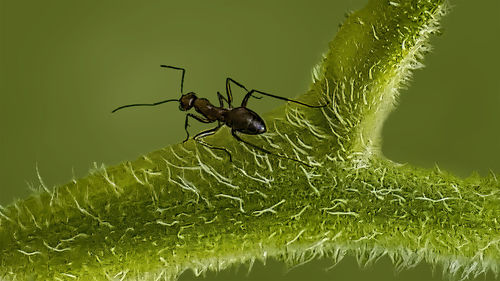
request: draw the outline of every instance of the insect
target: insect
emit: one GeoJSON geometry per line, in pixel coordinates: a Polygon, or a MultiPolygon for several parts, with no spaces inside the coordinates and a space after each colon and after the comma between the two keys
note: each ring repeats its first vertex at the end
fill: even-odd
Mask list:
{"type": "Polygon", "coordinates": [[[329,105],[309,105],[301,102],[253,89],[249,91],[245,86],[229,77],[226,80],[226,98],[219,91],[217,94],[219,102],[219,106],[212,105],[209,100],[205,98],[198,98],[194,92],[183,94],[184,79],[186,70],[180,67],[165,65],[161,65],[161,67],[182,71],[181,83],[180,87],[181,97],[178,99],[169,99],[153,103],[145,104],[132,104],[121,106],[113,110],[112,113],[125,108],[140,106],[154,106],[170,102],[179,102],[179,109],[186,112],[192,108],[201,115],[187,113],[184,127],[187,135],[183,143],[189,140],[190,135],[188,129],[190,117],[191,118],[203,123],[212,123],[217,121],[218,125],[214,128],[203,131],[195,135],[192,139],[209,148],[224,151],[229,156],[229,160],[232,161],[232,157],[230,152],[226,148],[214,146],[203,141],[203,138],[214,134],[224,125],[228,126],[231,130],[231,134],[236,140],[265,153],[297,162],[310,167],[307,163],[275,153],[251,143],[241,138],[238,134],[257,135],[265,133],[267,129],[264,120],[255,112],[246,107],[250,97],[261,99],[253,94],[258,94],[295,103],[312,108],[320,108],[329,105]],[[244,97],[239,107],[232,107],[233,100],[231,83],[245,90],[247,93],[244,97]],[[224,101],[228,104],[227,109],[224,105],[224,101]]]}

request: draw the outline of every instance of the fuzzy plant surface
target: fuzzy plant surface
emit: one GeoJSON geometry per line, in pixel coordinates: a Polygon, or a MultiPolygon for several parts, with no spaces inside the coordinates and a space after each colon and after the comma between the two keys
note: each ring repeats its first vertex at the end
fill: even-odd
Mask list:
{"type": "Polygon", "coordinates": [[[232,163],[223,151],[210,149],[194,141],[170,146],[113,167],[96,167],[88,176],[50,190],[42,185],[40,192],[0,209],[0,280],[174,280],[187,269],[199,274],[209,270],[221,270],[235,264],[250,263],[272,257],[292,265],[301,264],[318,257],[329,257],[335,264],[347,255],[354,255],[361,265],[369,265],[384,256],[389,256],[398,271],[424,262],[443,268],[444,273],[456,279],[465,279],[489,272],[496,274],[500,271],[500,185],[496,176],[460,178],[438,169],[426,169],[394,163],[381,154],[380,137],[383,122],[396,104],[398,91],[408,79],[412,70],[421,67],[422,56],[429,50],[428,38],[438,30],[439,21],[448,9],[445,0],[371,0],[364,8],[349,15],[322,60],[314,70],[312,87],[298,100],[310,104],[329,104],[322,108],[310,108],[291,102],[265,115],[268,132],[258,136],[241,136],[246,140],[278,154],[266,154],[234,139],[226,128],[204,141],[228,149],[233,157],[232,163]],[[286,158],[303,161],[306,165],[286,158]]]}

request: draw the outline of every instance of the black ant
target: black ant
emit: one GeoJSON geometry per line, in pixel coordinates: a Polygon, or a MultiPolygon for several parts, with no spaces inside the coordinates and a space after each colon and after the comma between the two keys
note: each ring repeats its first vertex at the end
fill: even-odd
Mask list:
{"type": "MultiPolygon", "coordinates": [[[[190,113],[186,114],[185,125],[185,129],[187,136],[183,143],[189,139],[188,122],[190,117],[203,123],[212,123],[217,121],[218,125],[214,128],[203,131],[193,137],[194,140],[209,148],[221,150],[227,153],[231,162],[232,160],[231,154],[227,149],[211,145],[201,140],[203,138],[215,134],[224,124],[231,128],[231,134],[235,139],[263,152],[300,163],[307,166],[311,166],[299,160],[276,154],[242,139],[238,134],[239,133],[250,135],[256,135],[266,133],[266,126],[264,120],[256,113],[246,107],[250,97],[255,93],[295,103],[312,108],[319,108],[327,106],[328,104],[316,106],[310,105],[283,97],[274,95],[253,89],[250,91],[240,83],[228,77],[226,80],[226,90],[227,100],[219,91],[217,94],[220,105],[219,107],[212,105],[209,100],[202,98],[198,98],[193,91],[183,95],[183,86],[186,69],[178,67],[165,65],[161,65],[161,67],[173,69],[182,71],[181,85],[180,88],[182,97],[179,99],[171,99],[149,104],[133,104],[121,106],[113,110],[112,113],[124,108],[138,106],[154,106],[169,102],[176,101],[180,102],[179,109],[182,111],[186,111],[194,107],[194,109],[203,116],[201,116],[190,113]],[[233,100],[231,88],[232,83],[245,90],[247,93],[239,107],[233,108],[232,103],[233,100]],[[224,108],[224,101],[228,104],[228,108],[224,108]]],[[[256,98],[260,99],[261,97],[252,96],[256,98]]]]}

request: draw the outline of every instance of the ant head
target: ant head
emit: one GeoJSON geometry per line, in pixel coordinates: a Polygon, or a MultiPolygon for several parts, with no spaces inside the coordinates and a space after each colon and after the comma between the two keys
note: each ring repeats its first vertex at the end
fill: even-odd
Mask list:
{"type": "Polygon", "coordinates": [[[194,104],[194,102],[197,98],[197,97],[194,92],[190,92],[186,94],[183,94],[179,100],[180,104],[179,109],[183,111],[186,111],[192,108],[194,104]]]}

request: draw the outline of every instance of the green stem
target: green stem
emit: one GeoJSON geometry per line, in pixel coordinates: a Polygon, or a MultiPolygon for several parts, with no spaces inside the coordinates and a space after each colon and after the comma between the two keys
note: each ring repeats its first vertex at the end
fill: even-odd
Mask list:
{"type": "Polygon", "coordinates": [[[461,179],[438,170],[427,170],[396,164],[384,158],[378,149],[380,129],[397,96],[397,90],[418,62],[426,47],[428,36],[436,30],[439,18],[445,11],[444,1],[391,1],[373,0],[362,10],[351,15],[343,25],[323,61],[316,69],[315,81],[309,92],[299,99],[311,103],[330,102],[327,108],[313,109],[290,103],[265,116],[269,133],[261,136],[243,136],[247,140],[280,154],[307,162],[311,167],[254,150],[236,141],[226,129],[206,141],[231,150],[234,160],[229,162],[226,155],[191,141],[183,145],[174,145],[112,168],[97,168],[88,176],[52,190],[44,189],[39,193],[0,210],[0,275],[10,280],[71,280],[76,277],[80,280],[135,278],[148,279],[160,278],[171,279],[188,268],[198,272],[223,269],[231,265],[274,257],[292,264],[299,264],[318,256],[328,255],[336,263],[347,254],[355,255],[361,264],[368,264],[387,254],[399,269],[411,267],[422,261],[442,265],[446,273],[464,278],[490,271],[498,274],[500,262],[500,186],[495,176],[461,179]]]}

